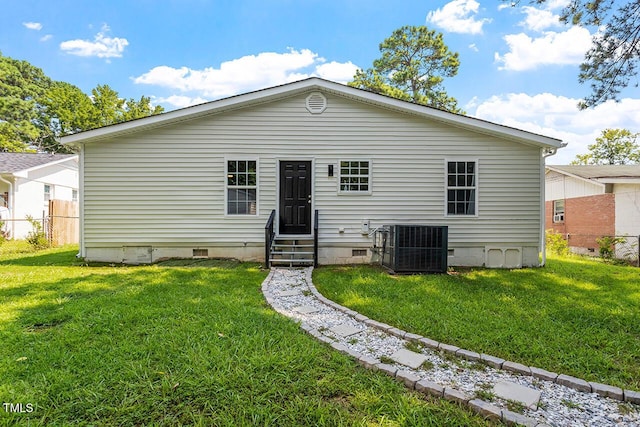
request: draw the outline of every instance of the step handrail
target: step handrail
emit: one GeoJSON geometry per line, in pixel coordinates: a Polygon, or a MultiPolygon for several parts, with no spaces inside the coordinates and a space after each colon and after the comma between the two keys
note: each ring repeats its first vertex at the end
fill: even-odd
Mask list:
{"type": "Polygon", "coordinates": [[[270,265],[270,255],[272,244],[275,239],[274,220],[275,222],[276,211],[272,210],[268,220],[265,226],[265,268],[269,269],[270,265]]]}
{"type": "Polygon", "coordinates": [[[319,226],[318,221],[319,213],[317,209],[316,209],[314,213],[314,263],[314,267],[315,269],[318,265],[318,232],[319,226]]]}

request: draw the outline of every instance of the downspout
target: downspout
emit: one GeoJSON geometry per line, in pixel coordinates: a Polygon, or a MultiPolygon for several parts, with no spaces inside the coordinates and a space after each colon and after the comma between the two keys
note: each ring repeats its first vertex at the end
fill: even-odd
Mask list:
{"type": "Polygon", "coordinates": [[[1,181],[9,185],[10,208],[9,206],[11,217],[11,238],[14,239],[15,237],[15,200],[14,188],[13,183],[7,180],[0,176],[0,181],[1,181]]]}
{"type": "MultiPolygon", "coordinates": [[[[555,155],[557,152],[557,148],[541,148],[540,167],[540,238],[540,243],[542,258],[540,267],[544,267],[546,264],[546,240],[545,236],[546,220],[546,200],[545,191],[546,187],[545,172],[545,164],[546,158],[555,155]]],[[[565,147],[567,143],[561,143],[561,148],[565,147]]]]}
{"type": "Polygon", "coordinates": [[[85,153],[84,146],[81,146],[78,158],[79,165],[78,172],[79,178],[78,183],[79,221],[79,252],[77,255],[78,258],[86,258],[86,251],[84,237],[85,233],[84,214],[84,155],[85,153]]]}

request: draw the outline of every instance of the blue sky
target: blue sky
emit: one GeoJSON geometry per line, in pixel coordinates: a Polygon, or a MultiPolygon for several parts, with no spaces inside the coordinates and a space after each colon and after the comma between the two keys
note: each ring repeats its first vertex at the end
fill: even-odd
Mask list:
{"type": "Polygon", "coordinates": [[[579,85],[577,77],[579,67],[595,30],[559,24],[557,16],[566,0],[549,0],[544,7],[534,6],[524,0],[515,5],[500,1],[466,0],[407,1],[349,0],[214,1],[210,0],[84,0],[28,1],[0,0],[0,50],[3,55],[25,60],[43,69],[48,76],[74,84],[87,93],[98,84],[108,84],[126,98],[138,98],[144,94],[168,110],[313,76],[340,82],[348,82],[357,68],[368,68],[379,55],[378,44],[402,25],[424,25],[443,33],[445,42],[451,50],[459,53],[461,63],[458,75],[445,81],[445,88],[469,115],[562,139],[570,145],[549,160],[551,164],[567,164],[606,128],[626,128],[640,133],[640,93],[635,86],[623,91],[620,103],[609,102],[594,109],[580,111],[575,107],[581,98],[589,93],[589,85],[579,85]]]}

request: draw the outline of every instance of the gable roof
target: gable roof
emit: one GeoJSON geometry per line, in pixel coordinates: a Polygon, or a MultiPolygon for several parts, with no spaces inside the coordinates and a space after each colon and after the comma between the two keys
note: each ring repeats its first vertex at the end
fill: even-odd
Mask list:
{"type": "Polygon", "coordinates": [[[46,165],[58,163],[78,156],[73,154],[60,154],[38,153],[10,153],[0,152],[0,173],[10,174],[46,166],[46,165]]]}
{"type": "Polygon", "coordinates": [[[157,115],[147,117],[66,136],[60,139],[61,144],[82,144],[142,131],[218,113],[268,102],[298,94],[316,90],[341,96],[369,104],[438,121],[453,126],[544,148],[557,149],[563,146],[560,140],[505,126],[483,120],[397,99],[315,77],[226,98],[157,115]]]}
{"type": "Polygon", "coordinates": [[[560,173],[600,183],[635,183],[640,182],[640,165],[548,165],[547,169],[560,173]]]}

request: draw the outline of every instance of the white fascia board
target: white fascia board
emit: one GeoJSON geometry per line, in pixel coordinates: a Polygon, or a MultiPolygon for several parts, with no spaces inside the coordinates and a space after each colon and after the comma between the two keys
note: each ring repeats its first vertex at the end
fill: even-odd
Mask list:
{"type": "Polygon", "coordinates": [[[14,176],[23,178],[27,178],[29,172],[40,169],[46,167],[55,165],[73,160],[78,164],[78,155],[76,155],[71,157],[65,158],[35,166],[25,169],[17,171],[13,173],[14,176]]]}
{"type": "Polygon", "coordinates": [[[101,140],[147,129],[192,119],[210,114],[214,114],[236,108],[260,104],[300,92],[312,90],[322,90],[378,106],[435,120],[454,126],[539,147],[561,148],[563,144],[560,140],[497,124],[401,100],[314,77],[308,79],[230,97],[161,114],[67,136],[60,139],[60,143],[72,145],[101,140]]]}
{"type": "Polygon", "coordinates": [[[604,183],[597,180],[592,179],[583,177],[575,174],[570,173],[560,169],[555,168],[551,166],[546,165],[545,167],[547,170],[556,172],[563,175],[584,181],[593,184],[597,185],[603,188],[606,187],[604,183]]]}
{"type": "Polygon", "coordinates": [[[594,178],[597,182],[605,184],[640,184],[640,177],[607,177],[603,178],[594,178]]]}

